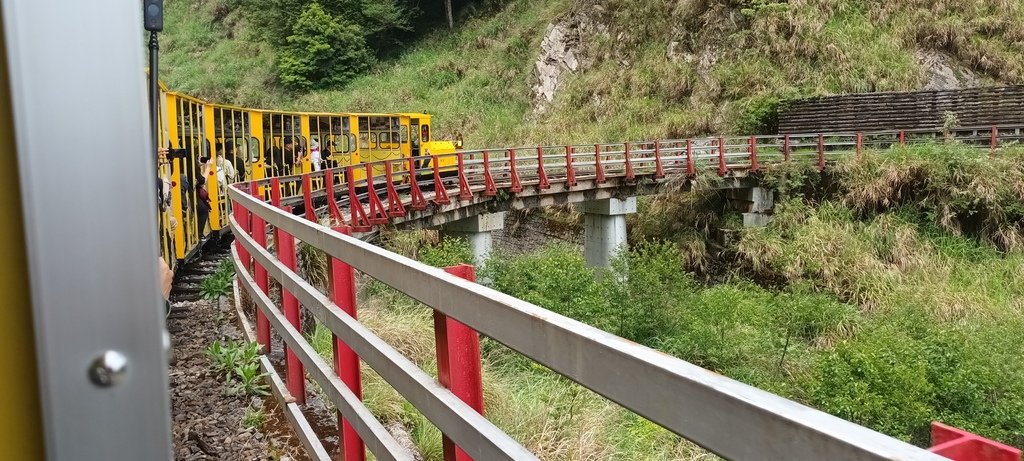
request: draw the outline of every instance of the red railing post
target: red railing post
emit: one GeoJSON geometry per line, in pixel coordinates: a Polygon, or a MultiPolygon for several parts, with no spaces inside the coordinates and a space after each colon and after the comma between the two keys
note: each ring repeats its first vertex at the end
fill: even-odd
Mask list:
{"type": "Polygon", "coordinates": [[[601,149],[600,144],[595,144],[595,171],[596,177],[595,181],[599,184],[606,182],[606,178],[601,162],[601,149]]]}
{"type": "Polygon", "coordinates": [[[315,210],[313,206],[312,195],[312,181],[309,173],[304,173],[302,176],[302,187],[304,203],[304,212],[307,219],[316,223],[316,217],[315,210]]]}
{"type": "Polygon", "coordinates": [[[350,165],[346,167],[346,176],[348,188],[350,216],[351,216],[350,222],[354,232],[368,232],[372,227],[369,222],[365,211],[360,201],[356,192],[354,170],[354,166],[350,165]]]}
{"type": "Polygon", "coordinates": [[[537,147],[538,176],[538,182],[537,187],[542,190],[547,189],[551,186],[545,171],[544,162],[544,151],[543,147],[537,147]]]}
{"type": "Polygon", "coordinates": [[[630,151],[630,146],[629,142],[625,142],[624,145],[625,176],[626,183],[631,183],[635,182],[635,175],[632,164],[631,160],[630,151]]]}
{"type": "Polygon", "coordinates": [[[692,178],[695,174],[695,168],[693,156],[693,150],[692,139],[687,139],[686,144],[686,156],[687,176],[692,178]]]}
{"type": "Polygon", "coordinates": [[[411,197],[410,206],[413,210],[425,210],[427,207],[427,203],[420,189],[417,176],[415,159],[411,157],[408,158],[410,177],[410,193],[411,197]]]}
{"type": "MultiPolygon", "coordinates": [[[[305,403],[305,380],[304,367],[292,350],[286,344],[285,348],[286,362],[286,387],[297,403],[301,404],[305,403]]],[[[278,260],[292,272],[296,272],[296,255],[295,238],[278,227],[274,229],[275,235],[275,244],[278,260]]],[[[282,310],[287,321],[301,333],[302,329],[300,319],[298,300],[286,289],[282,287],[281,291],[282,297],[282,310]]],[[[287,213],[292,213],[292,207],[280,207],[287,213]]]]}
{"type": "Polygon", "coordinates": [[[727,165],[725,157],[725,148],[726,150],[724,139],[723,137],[719,137],[718,141],[719,141],[718,149],[719,153],[719,176],[725,176],[727,172],[727,165]]]}
{"type": "Polygon", "coordinates": [[[791,148],[790,135],[785,133],[783,144],[783,152],[784,162],[790,162],[791,148]]]}
{"type": "MultiPolygon", "coordinates": [[[[260,346],[261,352],[265,354],[270,353],[271,349],[271,342],[270,325],[269,320],[260,308],[256,308],[256,330],[257,342],[260,346]]],[[[252,235],[257,245],[264,249],[267,247],[266,238],[266,224],[262,217],[255,213],[251,214],[252,235]]],[[[269,296],[269,285],[268,274],[265,268],[254,260],[254,277],[257,287],[265,294],[269,296]]],[[[259,193],[259,188],[256,181],[251,181],[251,194],[255,196],[259,193]]]]}
{"type": "Polygon", "coordinates": [[[392,164],[390,160],[385,160],[387,197],[388,205],[387,215],[394,217],[400,217],[406,214],[404,206],[400,197],[394,185],[392,164]]]}
{"type": "Polygon", "coordinates": [[[368,203],[369,207],[368,217],[368,221],[371,225],[382,224],[388,222],[388,216],[381,201],[377,193],[373,180],[372,164],[367,163],[366,166],[366,178],[368,203]]]}
{"type": "Polygon", "coordinates": [[[655,164],[655,172],[654,177],[659,179],[664,177],[664,169],[662,163],[660,152],[660,140],[656,140],[654,148],[655,164]]]}
{"type": "Polygon", "coordinates": [[[904,130],[900,130],[899,133],[899,144],[902,145],[900,146],[905,145],[905,132],[904,130]]]}
{"type": "Polygon", "coordinates": [[[271,204],[276,207],[280,207],[281,203],[281,196],[282,194],[280,181],[278,177],[271,178],[271,204]]]}
{"type": "MultiPolygon", "coordinates": [[[[233,204],[234,215],[240,231],[247,235],[251,235],[251,225],[249,221],[249,212],[236,201],[233,204]]],[[[250,273],[252,262],[249,253],[241,243],[240,239],[236,239],[235,245],[236,251],[243,266],[242,270],[250,273]]]]}
{"type": "Polygon", "coordinates": [[[434,191],[435,195],[433,201],[436,204],[440,205],[449,204],[450,200],[440,174],[438,157],[432,155],[431,160],[433,169],[434,183],[434,191]]]}
{"type": "MultiPolygon", "coordinates": [[[[353,268],[341,260],[331,257],[330,261],[329,276],[330,296],[332,301],[339,309],[355,319],[357,318],[355,281],[353,268]]],[[[358,399],[362,400],[359,356],[341,340],[332,334],[333,354],[335,369],[337,374],[358,399]]],[[[343,461],[365,461],[364,443],[350,423],[343,418],[339,413],[338,417],[343,450],[343,461]]],[[[343,226],[333,230],[351,236],[351,230],[347,227],[343,226]]]]}
{"type": "MultiPolygon", "coordinates": [[[[483,396],[479,337],[476,331],[456,320],[448,317],[438,311],[434,311],[434,324],[437,355],[438,381],[457,397],[479,413],[483,414],[483,396]]],[[[442,436],[443,449],[445,461],[469,461],[473,460],[465,452],[456,446],[446,436],[442,436]]],[[[444,269],[448,273],[470,281],[475,281],[474,266],[462,264],[444,269]]]]}
{"type": "Polygon", "coordinates": [[[510,191],[514,193],[522,192],[523,189],[521,183],[517,170],[517,165],[515,155],[515,149],[508,149],[509,160],[510,178],[511,184],[510,191]]]}
{"type": "Polygon", "coordinates": [[[460,191],[459,196],[459,201],[468,201],[472,199],[472,195],[465,170],[464,157],[464,152],[458,152],[457,155],[458,171],[459,187],[460,191]]]}
{"type": "Polygon", "coordinates": [[[1021,450],[987,439],[960,429],[937,422],[933,422],[931,427],[932,441],[932,446],[929,451],[954,461],[1021,461],[1021,450]]]}
{"type": "Polygon", "coordinates": [[[856,149],[855,154],[857,158],[860,158],[862,154],[863,144],[863,134],[862,132],[858,132],[856,136],[856,149]]]}
{"type": "Polygon", "coordinates": [[[484,174],[485,185],[484,196],[497,196],[497,189],[490,170],[489,163],[490,163],[488,151],[485,150],[481,152],[483,156],[484,174]]]}
{"type": "Polygon", "coordinates": [[[758,165],[757,152],[757,139],[755,135],[751,135],[749,141],[749,151],[752,171],[757,171],[759,167],[758,165]]]}
{"type": "Polygon", "coordinates": [[[998,128],[994,125],[991,129],[990,153],[994,155],[997,149],[998,141],[998,128]]]}
{"type": "Polygon", "coordinates": [[[573,166],[572,149],[568,144],[565,148],[566,152],[566,178],[567,186],[571,187],[576,185],[576,180],[574,168],[573,166]]]}
{"type": "Polygon", "coordinates": [[[818,165],[819,171],[823,171],[825,169],[824,146],[824,134],[818,134],[818,165]]]}
{"type": "Polygon", "coordinates": [[[334,174],[332,169],[328,168],[324,170],[325,172],[325,177],[327,181],[325,185],[325,189],[330,217],[338,224],[344,224],[344,219],[335,197],[334,180],[334,174]]]}

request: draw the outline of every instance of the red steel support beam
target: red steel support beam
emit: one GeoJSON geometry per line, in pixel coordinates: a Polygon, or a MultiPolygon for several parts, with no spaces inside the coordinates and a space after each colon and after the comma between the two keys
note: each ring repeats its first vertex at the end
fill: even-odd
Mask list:
{"type": "Polygon", "coordinates": [[[304,202],[304,210],[305,216],[309,221],[317,222],[315,211],[312,199],[312,182],[309,173],[304,173],[302,176],[302,187],[304,202]]]}
{"type": "Polygon", "coordinates": [[[548,178],[545,171],[544,162],[544,156],[543,147],[537,147],[538,178],[537,188],[543,190],[548,189],[550,185],[548,178]]]}
{"type": "Polygon", "coordinates": [[[411,196],[410,207],[414,210],[425,210],[427,207],[427,203],[419,187],[416,169],[416,161],[413,157],[408,158],[410,177],[410,192],[411,196]]]}
{"type": "MultiPolygon", "coordinates": [[[[331,256],[329,271],[330,296],[333,303],[354,319],[357,318],[355,281],[353,267],[331,256]]],[[[358,399],[362,400],[360,366],[359,356],[341,340],[332,334],[333,354],[335,369],[337,374],[358,399]]],[[[344,461],[362,461],[366,460],[364,444],[355,429],[338,413],[344,461]]],[[[335,227],[334,230],[347,235],[351,235],[351,230],[347,227],[335,227]]]]}
{"type": "Polygon", "coordinates": [[[783,150],[784,162],[790,162],[791,149],[790,134],[784,134],[783,150]]]}
{"type": "Polygon", "coordinates": [[[271,178],[271,204],[276,207],[280,207],[281,203],[281,196],[282,194],[280,181],[278,177],[271,178]]]}
{"type": "Polygon", "coordinates": [[[328,207],[330,215],[333,221],[338,224],[344,224],[344,219],[339,206],[338,205],[335,195],[334,182],[334,174],[331,168],[327,168],[325,171],[325,178],[329,181],[325,184],[328,207]]]}
{"type": "Polygon", "coordinates": [[[472,199],[472,195],[465,170],[464,157],[464,152],[458,152],[457,155],[458,172],[459,186],[459,201],[468,201],[472,199]]]}
{"type": "Polygon", "coordinates": [[[368,232],[372,227],[369,222],[364,208],[358,198],[356,191],[354,175],[354,167],[350,164],[346,169],[346,178],[348,185],[349,205],[351,218],[350,223],[354,232],[368,232]]]}
{"type": "Polygon", "coordinates": [[[757,139],[755,135],[751,135],[749,141],[749,151],[752,171],[757,171],[759,167],[758,165],[757,152],[757,139]]]}
{"type": "Polygon", "coordinates": [[[449,204],[450,200],[449,198],[441,177],[439,167],[439,159],[435,156],[431,156],[431,162],[433,166],[434,185],[434,189],[435,194],[433,202],[439,205],[449,204]]]}
{"type": "Polygon", "coordinates": [[[497,189],[491,173],[489,165],[490,163],[489,154],[485,149],[482,153],[483,155],[484,175],[485,185],[484,196],[497,196],[497,189]]]}
{"type": "Polygon", "coordinates": [[[601,155],[601,148],[600,144],[595,144],[595,165],[596,183],[600,184],[606,182],[606,178],[601,162],[600,153],[601,155]]]}
{"type": "Polygon", "coordinates": [[[663,178],[665,174],[661,158],[660,151],[660,140],[656,140],[654,148],[655,166],[655,172],[654,177],[658,179],[663,178]]]}
{"type": "Polygon", "coordinates": [[[695,174],[695,168],[693,156],[692,139],[687,139],[686,144],[686,156],[687,176],[692,178],[695,174]]]}
{"type": "Polygon", "coordinates": [[[577,184],[573,163],[572,152],[572,148],[568,144],[565,148],[566,162],[566,178],[567,186],[571,187],[577,184]]]}
{"type": "Polygon", "coordinates": [[[372,225],[385,224],[388,220],[388,216],[381,201],[377,194],[373,180],[372,164],[366,164],[367,190],[367,194],[369,205],[368,221],[372,225]]]}
{"type": "Polygon", "coordinates": [[[1021,451],[1017,449],[938,422],[933,422],[931,429],[933,446],[928,450],[954,461],[1021,461],[1021,451]]]}
{"type": "Polygon", "coordinates": [[[635,175],[632,164],[630,153],[630,145],[627,141],[624,145],[625,176],[626,183],[631,183],[635,182],[635,175]]]}
{"type": "Polygon", "coordinates": [[[510,178],[511,184],[510,191],[514,193],[522,192],[523,189],[521,183],[517,170],[517,165],[515,155],[515,149],[509,149],[508,153],[509,155],[509,160],[510,178]]]}
{"type": "Polygon", "coordinates": [[[723,137],[719,137],[718,141],[719,161],[719,176],[725,176],[727,172],[727,166],[725,156],[725,143],[723,137]]]}
{"type": "MultiPolygon", "coordinates": [[[[457,397],[479,413],[483,414],[483,396],[479,336],[475,330],[434,310],[434,324],[437,355],[438,381],[457,397]]],[[[442,436],[444,461],[473,461],[467,454],[456,446],[446,436],[442,436]]],[[[448,273],[470,281],[475,281],[474,266],[463,264],[444,269],[448,273]]]]}
{"type": "Polygon", "coordinates": [[[390,160],[385,160],[385,167],[388,208],[387,212],[388,216],[397,217],[405,216],[406,212],[401,199],[394,185],[392,164],[390,160]]]}
{"type": "Polygon", "coordinates": [[[825,168],[824,145],[824,138],[823,134],[818,134],[818,165],[819,171],[823,171],[825,168]]]}
{"type": "MultiPolygon", "coordinates": [[[[303,365],[291,349],[285,345],[286,386],[288,391],[295,400],[300,405],[305,403],[305,375],[303,365]]],[[[277,258],[292,272],[296,272],[296,250],[294,237],[279,228],[275,228],[275,243],[277,258]]],[[[289,323],[301,333],[302,329],[301,325],[298,300],[287,290],[282,287],[282,310],[289,323]]],[[[291,207],[281,207],[286,213],[292,213],[291,207]]]]}

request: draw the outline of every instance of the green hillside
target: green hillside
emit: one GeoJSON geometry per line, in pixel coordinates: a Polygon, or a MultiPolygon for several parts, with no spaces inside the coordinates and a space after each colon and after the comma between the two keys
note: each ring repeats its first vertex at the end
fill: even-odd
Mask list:
{"type": "Polygon", "coordinates": [[[426,110],[435,114],[442,134],[463,133],[470,147],[539,142],[561,143],[693,135],[705,133],[761,131],[770,122],[765,116],[780,98],[857,91],[906,90],[934,86],[1023,82],[1024,73],[1024,3],[1006,0],[881,1],[815,0],[780,2],[765,0],[706,1],[606,0],[601,2],[522,0],[470,3],[458,12],[455,30],[436,25],[418,39],[409,39],[362,76],[337,89],[296,92],[285,91],[276,74],[277,51],[259,32],[265,29],[246,13],[247,3],[228,0],[169,0],[167,30],[164,36],[164,78],[170,87],[223,102],[314,110],[426,110]],[[539,58],[546,56],[549,81],[557,81],[550,103],[535,96],[539,58]]]}

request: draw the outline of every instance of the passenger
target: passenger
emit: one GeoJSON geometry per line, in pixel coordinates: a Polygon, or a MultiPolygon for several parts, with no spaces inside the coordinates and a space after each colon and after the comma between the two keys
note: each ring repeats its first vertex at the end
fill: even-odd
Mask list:
{"type": "Polygon", "coordinates": [[[322,169],[332,168],[336,168],[337,166],[335,159],[332,157],[333,151],[333,141],[328,140],[325,143],[324,147],[321,152],[322,165],[322,169]]]}
{"type": "Polygon", "coordinates": [[[205,186],[206,182],[203,177],[196,178],[197,206],[196,208],[198,220],[198,228],[197,226],[200,241],[205,238],[207,224],[211,207],[210,197],[205,186]]]}
{"type": "Polygon", "coordinates": [[[214,152],[215,159],[213,163],[216,167],[217,171],[216,172],[218,183],[221,186],[219,190],[226,190],[225,187],[229,184],[235,182],[235,171],[234,167],[230,161],[226,161],[222,145],[218,142],[216,151],[221,152],[221,156],[214,152]]]}
{"type": "Polygon", "coordinates": [[[316,139],[310,140],[310,160],[313,171],[320,171],[322,166],[321,161],[322,163],[320,148],[319,143],[316,139]]]}
{"type": "Polygon", "coordinates": [[[269,158],[274,176],[282,176],[290,174],[290,168],[294,163],[295,155],[293,138],[290,136],[285,136],[283,140],[283,149],[273,146],[267,150],[267,158],[269,158]]]}
{"type": "Polygon", "coordinates": [[[226,160],[231,162],[235,172],[235,182],[245,181],[245,162],[244,158],[235,152],[233,142],[229,140],[224,143],[224,155],[226,160]]]}

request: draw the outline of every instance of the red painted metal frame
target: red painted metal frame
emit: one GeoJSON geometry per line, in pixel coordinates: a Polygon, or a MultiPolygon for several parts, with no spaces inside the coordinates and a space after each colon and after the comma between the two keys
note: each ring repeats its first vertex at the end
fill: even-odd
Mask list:
{"type": "Polygon", "coordinates": [[[511,186],[509,190],[514,193],[522,192],[523,188],[517,171],[515,156],[515,149],[509,149],[508,152],[509,158],[509,162],[510,176],[511,186]]]}
{"type": "Polygon", "coordinates": [[[905,131],[901,130],[900,129],[898,136],[900,145],[905,145],[905,131]]]}
{"type": "Polygon", "coordinates": [[[600,156],[601,152],[600,144],[595,144],[595,165],[596,183],[601,184],[606,182],[606,179],[600,156]]]}
{"type": "MultiPolygon", "coordinates": [[[[305,404],[305,375],[302,363],[291,349],[285,344],[285,354],[286,386],[288,391],[298,404],[305,404]]],[[[294,273],[297,267],[295,241],[294,237],[279,228],[274,228],[277,259],[294,273]]],[[[281,291],[282,297],[282,311],[289,323],[301,333],[302,329],[301,325],[298,300],[286,289],[282,287],[281,291]]],[[[279,207],[291,215],[292,207],[279,207]]]]}
{"type": "Polygon", "coordinates": [[[933,446],[928,450],[954,461],[1021,461],[1021,451],[1017,449],[938,422],[933,422],[931,428],[933,446]]]}
{"type": "Polygon", "coordinates": [[[784,162],[790,162],[791,149],[790,134],[785,134],[783,139],[783,152],[784,162]]]}
{"type": "Polygon", "coordinates": [[[444,185],[441,177],[437,157],[431,157],[431,162],[433,167],[434,185],[434,191],[435,195],[433,201],[436,205],[442,205],[449,204],[450,200],[448,196],[447,191],[444,185]]]}
{"type": "Polygon", "coordinates": [[[550,184],[549,180],[545,171],[544,162],[544,153],[542,147],[537,147],[538,176],[538,181],[537,188],[543,190],[550,188],[550,184]]]}
{"type": "Polygon", "coordinates": [[[408,158],[410,177],[410,191],[411,197],[410,204],[410,208],[414,210],[425,210],[428,205],[419,187],[416,169],[416,161],[413,157],[408,158]]]}
{"type": "Polygon", "coordinates": [[[370,225],[377,225],[387,223],[388,219],[387,213],[377,193],[373,179],[372,164],[366,164],[366,174],[367,194],[369,206],[368,221],[370,225]]]}
{"type": "Polygon", "coordinates": [[[337,224],[344,224],[344,219],[341,210],[336,201],[334,185],[334,172],[329,168],[324,170],[328,182],[325,185],[325,189],[330,216],[337,224]]]}
{"type": "Polygon", "coordinates": [[[725,158],[725,151],[726,147],[723,137],[719,137],[718,140],[719,162],[719,168],[718,172],[720,176],[725,176],[727,172],[727,166],[725,158]]]}
{"type": "Polygon", "coordinates": [[[824,134],[818,134],[818,165],[819,171],[823,171],[825,168],[825,162],[824,151],[825,147],[824,144],[824,134]]]}
{"type": "MultiPolygon", "coordinates": [[[[260,309],[256,309],[256,330],[257,342],[260,346],[261,352],[265,354],[270,353],[272,349],[269,320],[266,316],[260,309]]],[[[266,222],[257,214],[252,212],[252,237],[259,246],[263,248],[267,248],[266,237],[266,222]]],[[[254,261],[254,279],[259,289],[265,294],[269,295],[269,281],[268,274],[265,268],[257,262],[254,261]]],[[[259,187],[255,181],[251,182],[250,194],[255,195],[259,194],[259,187]]]]}
{"type": "Polygon", "coordinates": [[[998,141],[998,129],[996,125],[991,128],[991,133],[990,150],[991,154],[995,154],[997,149],[998,141]]]}
{"type": "Polygon", "coordinates": [[[859,157],[858,158],[862,155],[863,145],[863,134],[862,132],[858,132],[856,136],[856,157],[859,157]]]}
{"type": "Polygon", "coordinates": [[[281,184],[279,178],[275,177],[271,179],[271,204],[274,206],[279,208],[281,204],[281,184]]]}
{"type": "MultiPolygon", "coordinates": [[[[355,319],[357,318],[356,292],[354,271],[351,266],[336,258],[330,257],[329,282],[331,300],[339,309],[355,319]]],[[[332,334],[333,354],[335,370],[337,374],[358,399],[362,400],[361,385],[360,364],[358,355],[341,340],[332,334]]],[[[364,444],[354,428],[338,413],[344,461],[362,461],[366,460],[364,444]]],[[[351,236],[351,229],[345,226],[333,228],[333,230],[351,236]]]]}
{"type": "Polygon", "coordinates": [[[349,205],[351,218],[350,221],[353,231],[358,232],[368,232],[372,227],[367,217],[366,212],[358,198],[355,187],[354,172],[354,167],[350,165],[346,169],[346,181],[348,185],[349,205]]]}
{"type": "Polygon", "coordinates": [[[695,168],[693,156],[693,146],[692,139],[687,139],[686,144],[686,157],[687,175],[691,177],[695,175],[695,168]]]}
{"type": "MultiPolygon", "coordinates": [[[[476,331],[456,320],[434,311],[434,324],[437,355],[438,381],[457,397],[479,413],[483,414],[483,397],[481,363],[479,336],[476,331]]],[[[445,461],[472,461],[471,457],[452,443],[450,439],[443,435],[442,442],[445,461]]],[[[466,264],[446,268],[445,272],[470,281],[475,281],[474,267],[466,264]]]]}
{"type": "Polygon", "coordinates": [[[497,189],[495,183],[491,174],[489,165],[490,161],[488,151],[482,151],[483,156],[484,174],[485,185],[484,196],[497,196],[497,189]]]}
{"type": "Polygon", "coordinates": [[[654,177],[657,179],[663,178],[665,175],[661,158],[660,151],[660,140],[656,140],[654,149],[655,163],[655,172],[654,177]]]}
{"type": "Polygon", "coordinates": [[[400,196],[398,194],[394,184],[393,175],[393,170],[391,160],[385,161],[385,166],[388,208],[387,211],[387,215],[393,217],[398,217],[405,216],[406,212],[400,196]]]}
{"type": "Polygon", "coordinates": [[[464,157],[464,153],[460,152],[456,154],[457,156],[459,187],[459,201],[467,201],[471,200],[473,196],[470,188],[465,170],[464,157]]]}
{"type": "Polygon", "coordinates": [[[304,213],[306,218],[311,221],[316,221],[316,217],[312,199],[312,182],[309,173],[302,174],[302,188],[304,200],[304,213]]]}
{"type": "Polygon", "coordinates": [[[572,153],[572,149],[568,144],[565,148],[566,154],[566,178],[567,186],[571,187],[577,184],[573,162],[572,153]]]}
{"type": "Polygon", "coordinates": [[[757,146],[757,140],[756,136],[752,135],[749,140],[749,150],[751,165],[751,171],[758,171],[757,146]]]}
{"type": "MultiPolygon", "coordinates": [[[[236,221],[243,232],[248,235],[251,235],[251,225],[249,219],[250,213],[236,201],[233,201],[233,210],[236,221]]],[[[248,272],[251,271],[252,261],[248,252],[237,239],[235,243],[235,248],[244,267],[244,270],[248,272]]]]}
{"type": "Polygon", "coordinates": [[[632,164],[630,153],[630,145],[627,141],[624,145],[625,176],[626,183],[634,183],[636,179],[632,164]]]}

